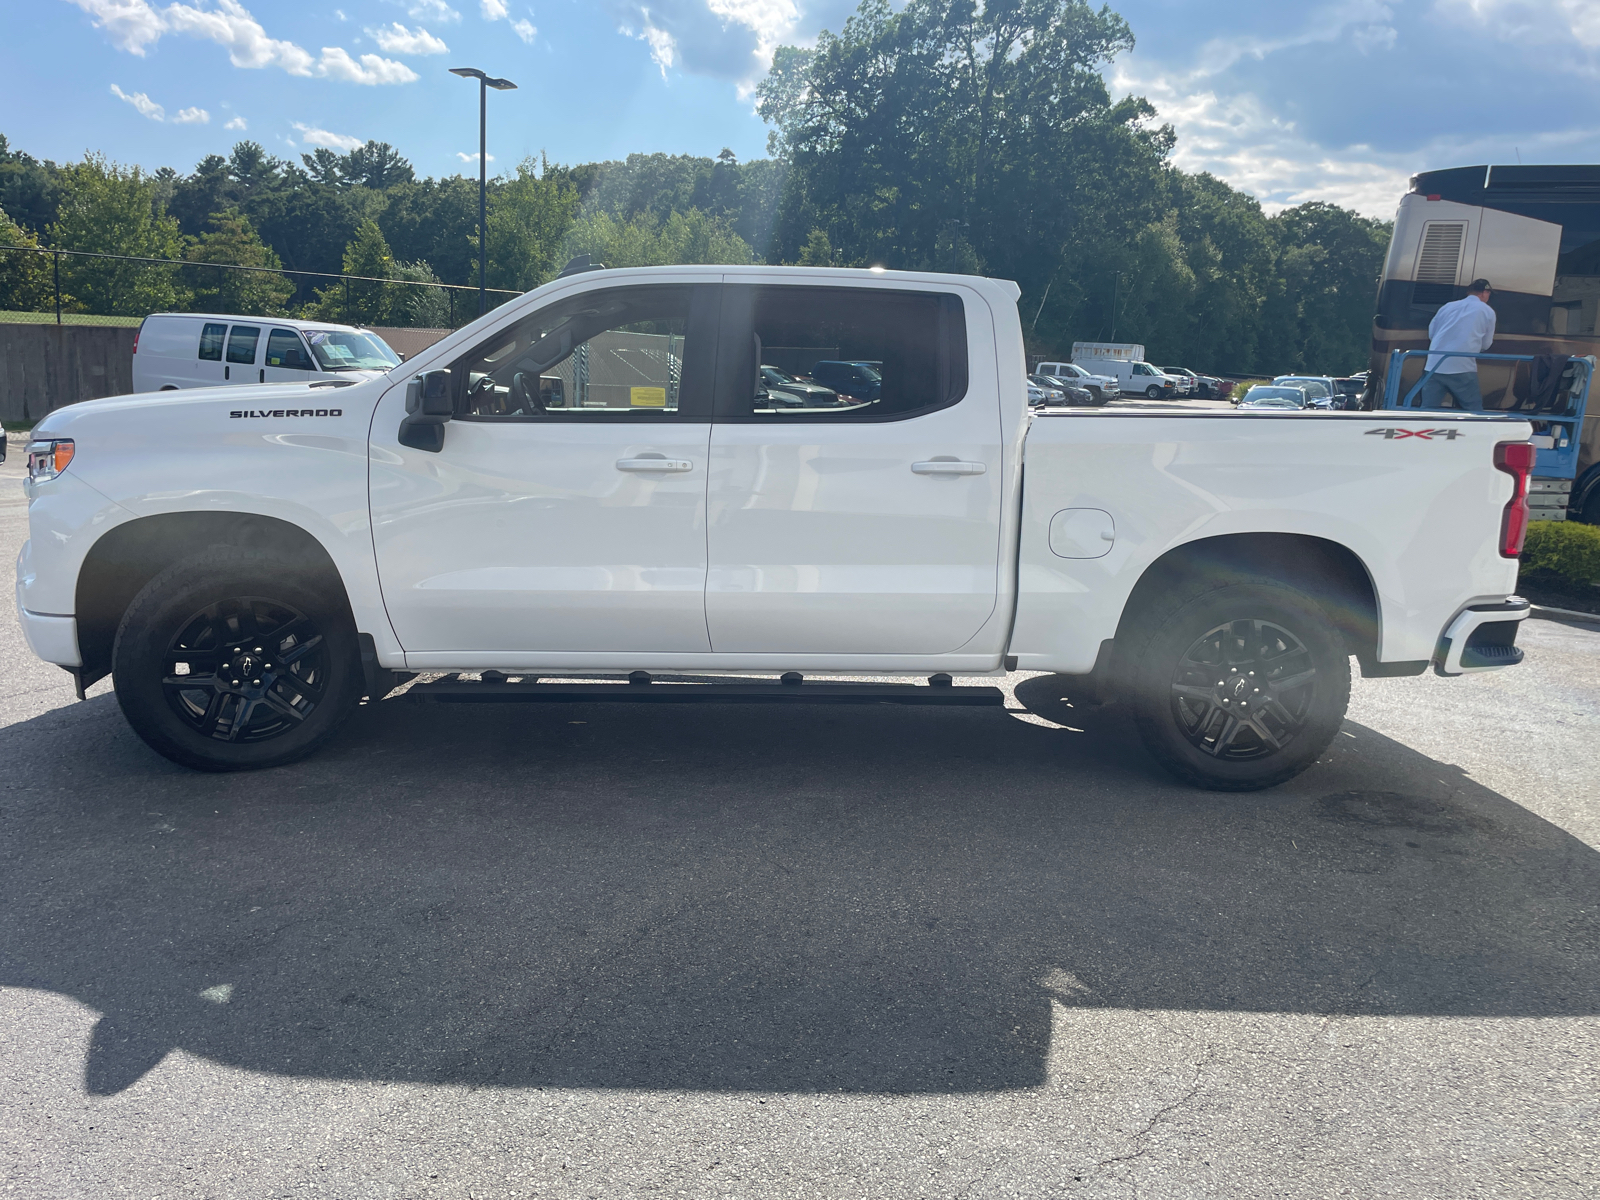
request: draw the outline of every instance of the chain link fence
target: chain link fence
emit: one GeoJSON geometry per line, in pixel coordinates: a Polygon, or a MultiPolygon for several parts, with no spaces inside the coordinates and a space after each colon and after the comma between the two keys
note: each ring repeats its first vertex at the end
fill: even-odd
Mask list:
{"type": "MultiPolygon", "coordinates": [[[[152,311],[180,311],[266,317],[301,317],[345,324],[452,331],[479,316],[478,288],[402,277],[373,277],[28,246],[0,246],[0,323],[119,326],[136,326],[152,311]]],[[[486,307],[492,309],[523,293],[493,287],[485,292],[486,307]]]]}

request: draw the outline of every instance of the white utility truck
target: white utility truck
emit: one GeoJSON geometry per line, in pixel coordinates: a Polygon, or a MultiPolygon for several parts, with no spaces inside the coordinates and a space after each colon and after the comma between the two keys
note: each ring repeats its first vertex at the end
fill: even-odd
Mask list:
{"type": "Polygon", "coordinates": [[[1122,343],[1096,343],[1074,342],[1072,351],[1073,363],[1088,371],[1111,376],[1117,380],[1122,394],[1143,394],[1150,399],[1191,396],[1195,382],[1188,376],[1167,373],[1145,361],[1145,348],[1142,344],[1122,343]]]}
{"type": "Polygon", "coordinates": [[[597,699],[993,703],[998,688],[952,685],[951,677],[1034,670],[1086,677],[1063,686],[1130,703],[1153,755],[1180,777],[1206,787],[1247,790],[1282,782],[1314,761],[1335,734],[1348,702],[1351,656],[1367,675],[1453,674],[1512,665],[1527,603],[1513,595],[1532,455],[1526,421],[1474,414],[1061,411],[1030,417],[1015,284],[967,276],[798,268],[695,266],[576,271],[495,310],[380,377],[339,387],[330,381],[162,392],[70,404],[39,423],[29,450],[30,538],[18,558],[17,601],[31,648],[87,685],[110,673],[125,717],[156,751],[193,768],[227,770],[288,763],[322,744],[364,695],[378,701],[413,672],[442,673],[410,688],[443,700],[597,699]],[[825,407],[775,404],[759,370],[779,349],[789,357],[871,364],[878,386],[825,407]],[[723,684],[659,682],[651,671],[724,675],[723,684]],[[915,684],[853,684],[824,676],[929,677],[915,684]],[[538,682],[628,672],[630,684],[538,682]]]}

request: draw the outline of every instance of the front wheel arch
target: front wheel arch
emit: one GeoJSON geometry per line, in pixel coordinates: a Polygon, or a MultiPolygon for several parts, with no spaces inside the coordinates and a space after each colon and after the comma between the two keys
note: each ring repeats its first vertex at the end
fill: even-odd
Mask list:
{"type": "Polygon", "coordinates": [[[305,528],[278,518],[239,512],[184,512],[143,517],[113,527],[93,544],[80,570],[75,591],[75,612],[81,661],[80,678],[85,688],[110,672],[115,633],[130,603],[146,584],[174,564],[216,545],[266,553],[300,568],[349,611],[351,607],[341,574],[324,545],[305,528]]]}

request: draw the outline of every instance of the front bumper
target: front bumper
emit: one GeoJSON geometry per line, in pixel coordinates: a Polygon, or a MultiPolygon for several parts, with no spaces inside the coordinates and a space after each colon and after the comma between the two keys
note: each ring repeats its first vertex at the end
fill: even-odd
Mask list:
{"type": "Polygon", "coordinates": [[[74,617],[33,613],[19,606],[18,615],[25,639],[35,655],[44,661],[70,669],[79,667],[82,662],[76,635],[76,622],[74,617]]]}
{"type": "Polygon", "coordinates": [[[1531,612],[1530,601],[1518,596],[1510,596],[1502,601],[1471,605],[1456,616],[1442,633],[1434,659],[1435,672],[1443,677],[1497,669],[1521,663],[1525,653],[1514,643],[1521,624],[1531,612]]]}

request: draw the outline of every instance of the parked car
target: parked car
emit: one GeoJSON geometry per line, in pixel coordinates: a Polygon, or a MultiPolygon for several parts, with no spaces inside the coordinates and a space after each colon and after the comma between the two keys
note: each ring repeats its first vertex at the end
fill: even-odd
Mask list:
{"type": "MultiPolygon", "coordinates": [[[[406,369],[332,389],[296,384],[135,395],[68,404],[33,428],[25,486],[30,534],[16,561],[19,625],[35,654],[70,671],[79,693],[109,673],[124,717],[153,750],[189,767],[223,772],[281,765],[323,747],[366,696],[381,721],[385,696],[416,671],[444,674],[415,688],[444,702],[572,699],[562,686],[587,686],[586,701],[682,700],[879,703],[883,686],[817,678],[892,674],[929,680],[892,689],[897,703],[1002,703],[998,689],[953,687],[950,677],[1024,670],[1085,677],[1069,686],[1106,699],[1125,697],[1152,755],[1184,781],[1242,791],[1283,783],[1316,761],[1337,734],[1348,703],[1352,657],[1369,677],[1502,669],[1521,661],[1515,635],[1530,606],[1514,595],[1534,450],[1529,421],[1496,414],[1402,411],[1255,422],[1232,413],[1044,410],[1029,420],[1017,284],[967,275],[710,265],[602,270],[556,278],[419,352],[406,369]],[[837,345],[885,364],[876,402],[786,413],[757,404],[757,345],[837,345]],[[524,399],[541,379],[582,375],[585,392],[620,389],[616,404],[531,409],[524,399]],[[787,674],[781,683],[651,685],[654,672],[787,674]],[[545,685],[538,677],[633,673],[629,684],[545,685]]],[[[453,722],[435,722],[433,751],[450,757],[453,722]]],[[[503,752],[533,762],[538,747],[517,744],[503,752]]]]}
{"type": "Polygon", "coordinates": [[[1048,378],[1037,375],[1028,375],[1029,383],[1040,389],[1044,397],[1039,403],[1051,405],[1062,405],[1068,402],[1067,391],[1048,378]]]}
{"type": "Polygon", "coordinates": [[[1151,399],[1170,398],[1188,394],[1192,385],[1188,377],[1170,376],[1146,361],[1105,358],[1091,360],[1077,364],[1086,369],[1114,376],[1118,381],[1120,391],[1125,394],[1133,393],[1142,394],[1151,399]]]}
{"type": "Polygon", "coordinates": [[[379,375],[400,364],[401,358],[376,333],[353,326],[295,319],[203,314],[156,313],[145,317],[135,337],[132,367],[134,389],[141,392],[228,385],[333,381],[351,382],[379,375]]]}
{"type": "Polygon", "coordinates": [[[1309,409],[1313,407],[1306,389],[1294,386],[1256,385],[1250,388],[1238,405],[1238,409],[1309,409]]]}
{"type": "Polygon", "coordinates": [[[874,401],[879,399],[881,394],[882,376],[879,369],[881,365],[858,361],[825,360],[816,362],[811,369],[810,376],[813,382],[832,390],[841,396],[847,396],[859,401],[874,401]]]}
{"type": "Polygon", "coordinates": [[[1359,410],[1362,406],[1362,398],[1367,386],[1367,373],[1363,372],[1359,375],[1347,377],[1335,377],[1333,381],[1336,389],[1335,407],[1347,410],[1359,410]]]}
{"type": "Polygon", "coordinates": [[[1273,384],[1302,388],[1306,393],[1309,407],[1324,409],[1334,408],[1334,397],[1337,391],[1335,381],[1330,377],[1321,377],[1286,375],[1277,377],[1273,380],[1273,384]]]}
{"type": "Polygon", "coordinates": [[[1187,368],[1162,367],[1161,370],[1168,375],[1185,377],[1191,380],[1192,386],[1191,394],[1194,398],[1209,399],[1227,399],[1234,386],[1232,382],[1215,377],[1205,376],[1187,368]]]}
{"type": "Polygon", "coordinates": [[[1093,373],[1071,362],[1049,361],[1038,363],[1035,373],[1042,377],[1054,379],[1084,388],[1090,392],[1094,404],[1102,405],[1120,396],[1120,385],[1117,376],[1093,373]]]}
{"type": "Polygon", "coordinates": [[[838,404],[838,394],[830,388],[792,376],[769,365],[762,365],[759,369],[768,397],[775,406],[798,407],[817,407],[832,406],[838,404]]]}
{"type": "Polygon", "coordinates": [[[1070,406],[1089,407],[1097,407],[1104,403],[1085,387],[1078,386],[1074,381],[1058,377],[1041,376],[1065,393],[1065,404],[1070,406]]]}
{"type": "Polygon", "coordinates": [[[1027,382],[1028,403],[1030,407],[1044,407],[1047,403],[1047,396],[1046,389],[1035,383],[1030,378],[1027,382]]]}

